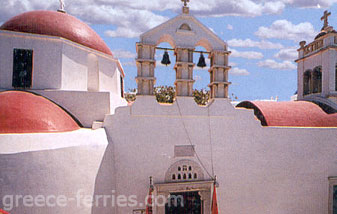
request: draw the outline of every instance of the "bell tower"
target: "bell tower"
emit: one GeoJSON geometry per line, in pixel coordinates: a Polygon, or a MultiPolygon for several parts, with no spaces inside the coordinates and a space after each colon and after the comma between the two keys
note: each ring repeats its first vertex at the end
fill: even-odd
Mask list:
{"type": "Polygon", "coordinates": [[[304,41],[300,41],[300,47],[298,50],[298,59],[294,62],[297,62],[298,84],[298,100],[306,100],[325,104],[330,106],[337,107],[337,56],[337,32],[328,23],[328,18],[332,13],[325,11],[321,19],[324,23],[320,33],[315,37],[314,41],[308,44],[304,41]]]}
{"type": "MultiPolygon", "coordinates": [[[[138,95],[153,95],[153,88],[156,82],[155,71],[156,64],[155,53],[157,49],[164,49],[159,47],[160,43],[165,42],[169,43],[172,48],[165,48],[165,51],[173,51],[176,58],[175,60],[174,69],[176,76],[175,84],[176,88],[176,96],[193,97],[193,85],[195,81],[193,78],[193,72],[195,65],[193,62],[193,54],[200,54],[198,66],[203,67],[205,66],[204,54],[207,55],[211,62],[209,67],[210,81],[211,98],[228,98],[228,87],[230,83],[228,80],[228,72],[230,68],[228,65],[228,57],[230,53],[227,49],[227,44],[213,32],[189,13],[189,8],[187,4],[190,0],[181,0],[184,3],[181,14],[156,27],[141,35],[140,40],[136,45],[137,53],[136,64],[137,62],[137,75],[136,79],[138,87],[138,95]],[[202,46],[207,51],[195,51],[196,46],[202,46]]],[[[168,64],[169,60],[166,52],[163,59],[164,64],[168,64]]]]}

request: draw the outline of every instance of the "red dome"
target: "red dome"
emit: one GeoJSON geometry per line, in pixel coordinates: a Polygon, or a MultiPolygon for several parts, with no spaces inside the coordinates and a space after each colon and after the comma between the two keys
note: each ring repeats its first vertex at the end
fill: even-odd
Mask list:
{"type": "Polygon", "coordinates": [[[44,97],[27,92],[17,91],[6,91],[0,93],[0,134],[9,133],[35,133],[58,132],[74,131],[80,128],[70,115],[68,115],[65,111],[55,104],[44,97]]]}
{"type": "Polygon", "coordinates": [[[95,31],[86,24],[78,19],[72,16],[65,13],[52,11],[31,11],[19,15],[12,18],[3,24],[0,28],[2,30],[14,31],[19,32],[38,34],[54,36],[58,37],[62,37],[85,46],[91,48],[109,55],[113,55],[110,50],[105,43],[95,31]]]}
{"type": "Polygon", "coordinates": [[[250,109],[254,109],[254,112],[256,116],[261,122],[262,125],[267,126],[280,126],[303,127],[337,127],[337,113],[333,114],[328,114],[323,111],[319,106],[313,103],[305,101],[286,101],[282,102],[262,101],[245,101],[240,103],[235,107],[241,107],[250,109]]]}

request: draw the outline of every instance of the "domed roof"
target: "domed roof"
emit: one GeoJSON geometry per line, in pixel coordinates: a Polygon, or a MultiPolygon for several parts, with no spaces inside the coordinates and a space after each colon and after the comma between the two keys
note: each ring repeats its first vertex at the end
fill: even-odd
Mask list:
{"type": "Polygon", "coordinates": [[[73,131],[79,129],[79,126],[70,115],[58,106],[44,97],[27,92],[19,91],[6,91],[0,93],[0,134],[9,133],[37,133],[60,132],[73,131]]]}
{"type": "Polygon", "coordinates": [[[265,101],[245,101],[240,103],[235,107],[243,107],[249,109],[254,109],[254,113],[256,117],[260,120],[263,126],[279,126],[302,127],[337,127],[337,113],[333,114],[328,114],[323,111],[319,106],[311,102],[303,101],[285,101],[281,102],[265,101]]]}
{"type": "Polygon", "coordinates": [[[113,55],[111,51],[105,43],[97,33],[85,23],[74,17],[65,13],[53,11],[31,11],[19,15],[12,18],[3,24],[0,28],[2,30],[21,32],[27,33],[47,35],[51,36],[62,37],[69,40],[104,53],[109,55],[113,55]]]}

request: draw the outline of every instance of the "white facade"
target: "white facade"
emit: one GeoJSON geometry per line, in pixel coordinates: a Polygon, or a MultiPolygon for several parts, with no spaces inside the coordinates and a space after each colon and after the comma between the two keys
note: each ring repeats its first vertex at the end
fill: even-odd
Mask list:
{"type": "MultiPolygon", "coordinates": [[[[136,194],[141,201],[148,194],[148,177],[153,175],[156,192],[165,181],[167,172],[173,164],[182,159],[200,163],[195,156],[176,157],[174,152],[175,146],[190,145],[188,138],[190,137],[195,150],[208,171],[212,172],[211,159],[213,155],[214,171],[220,185],[218,189],[218,202],[220,213],[248,213],[253,214],[270,213],[281,214],[288,213],[307,214],[328,213],[329,185],[328,176],[337,176],[336,157],[336,141],[337,133],[335,128],[284,128],[262,127],[254,117],[252,110],[234,109],[228,100],[217,99],[207,107],[196,106],[192,98],[180,98],[172,105],[159,105],[152,96],[139,96],[132,106],[119,108],[115,115],[107,116],[104,125],[115,151],[114,163],[116,176],[116,193],[125,195],[136,194]]],[[[137,208],[121,207],[114,213],[130,213],[137,208]]],[[[156,207],[156,213],[164,213],[162,207],[156,207]]],[[[211,179],[204,170],[206,184],[211,179]]],[[[175,189],[175,185],[171,183],[171,190],[175,189]]],[[[185,186],[193,186],[192,182],[185,186]]],[[[205,198],[209,203],[211,198],[205,198]]],[[[209,209],[204,211],[209,214],[209,209]]]]}
{"type": "MultiPolygon", "coordinates": [[[[15,89],[12,87],[13,69],[13,48],[33,50],[33,61],[32,86],[25,90],[32,90],[36,91],[45,90],[51,91],[98,92],[109,92],[110,109],[107,113],[113,113],[115,108],[122,105],[126,105],[126,101],[121,96],[122,92],[121,81],[124,77],[123,69],[118,60],[109,55],[94,50],[62,38],[50,36],[13,32],[0,30],[0,90],[15,89]]],[[[72,105],[60,102],[59,105],[72,105]]],[[[77,93],[84,97],[84,93],[77,93]]],[[[85,123],[87,127],[91,127],[91,123],[89,126],[85,123]]],[[[53,100],[52,96],[48,97],[53,100]]]]}

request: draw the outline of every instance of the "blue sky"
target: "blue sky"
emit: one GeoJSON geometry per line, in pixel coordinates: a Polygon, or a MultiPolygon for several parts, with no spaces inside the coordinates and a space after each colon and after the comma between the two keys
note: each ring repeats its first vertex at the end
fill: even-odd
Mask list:
{"type": "MultiPolygon", "coordinates": [[[[297,86],[297,77],[295,60],[299,41],[306,40],[308,44],[320,30],[324,23],[320,19],[325,9],[333,12],[329,19],[329,25],[334,26],[337,21],[337,5],[334,0],[277,0],[273,1],[253,0],[212,0],[206,1],[192,0],[189,4],[191,13],[197,17],[201,22],[210,28],[221,38],[227,42],[232,53],[229,60],[232,67],[229,78],[232,83],[229,89],[229,94],[238,97],[238,100],[245,100],[268,99],[278,96],[280,100],[289,100],[296,90],[297,86]]],[[[164,1],[160,0],[137,1],[133,0],[65,0],[67,12],[88,23],[106,42],[116,57],[120,58],[126,74],[125,83],[125,90],[136,88],[136,84],[134,79],[136,75],[135,58],[135,44],[139,39],[140,34],[179,14],[183,3],[179,0],[164,1]]],[[[56,10],[59,4],[57,0],[40,1],[36,0],[27,1],[11,0],[4,0],[4,6],[0,10],[0,23],[5,21],[9,18],[22,12],[39,9],[56,10]]],[[[157,85],[173,85],[175,77],[173,65],[166,67],[158,63],[155,73],[157,80],[157,85]]],[[[209,81],[209,74],[207,69],[195,69],[194,74],[196,80],[195,89],[207,88],[209,81]]],[[[161,60],[162,52],[157,50],[157,60],[161,60]]],[[[170,61],[175,61],[172,53],[170,61]]],[[[170,47],[167,43],[159,45],[170,47]]],[[[198,60],[199,55],[197,53],[194,58],[198,60]]]]}

